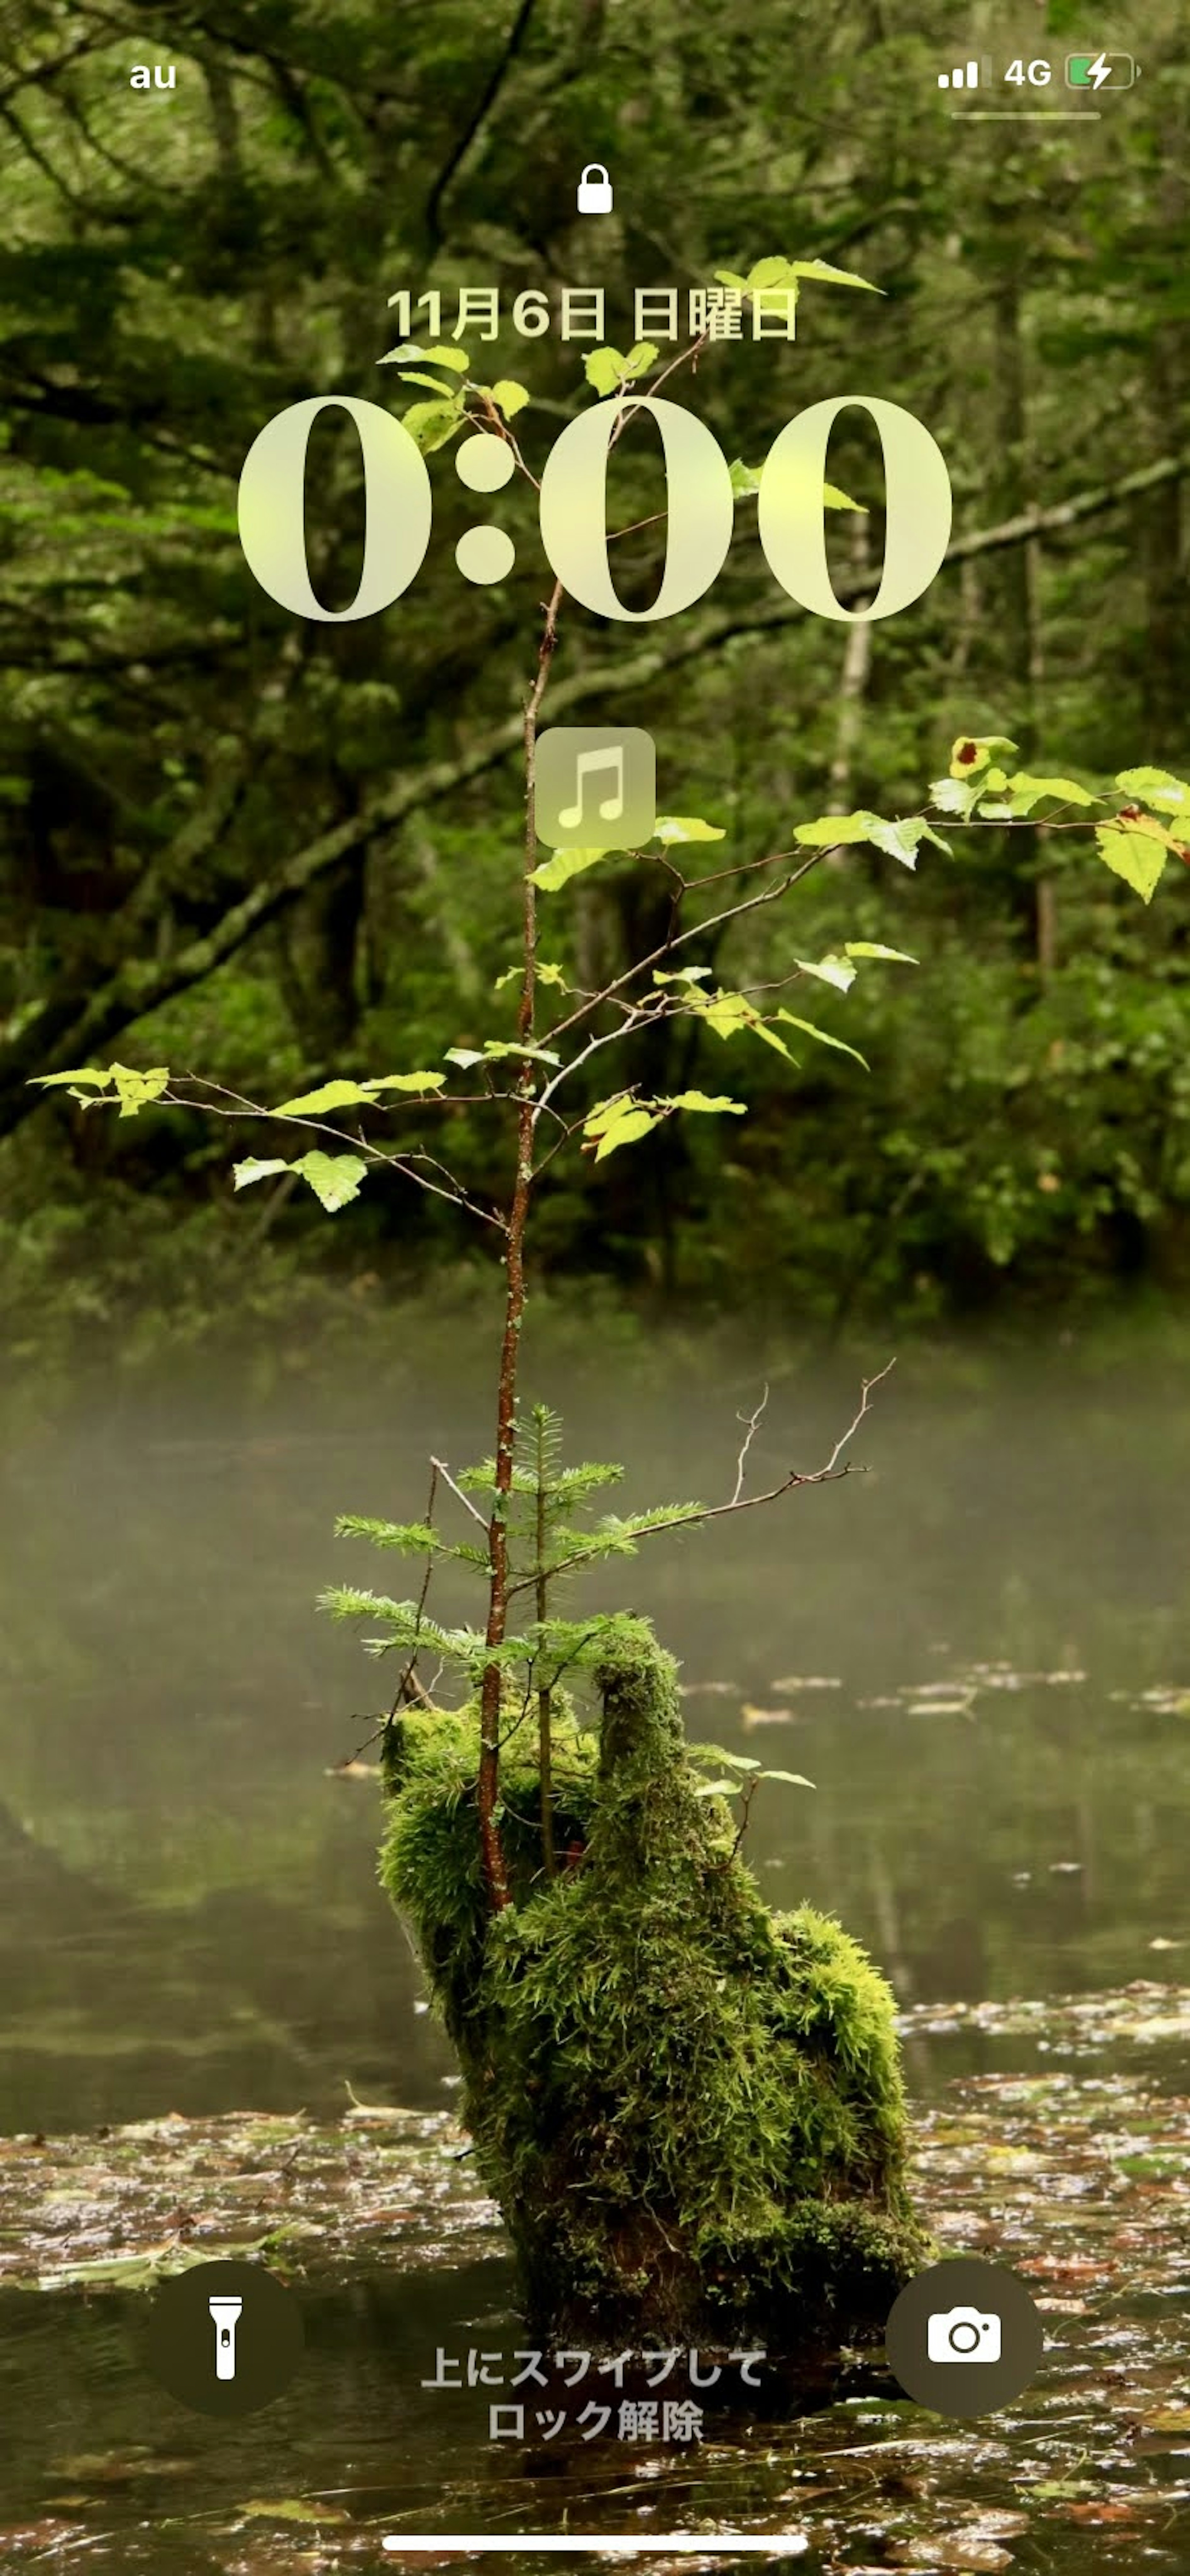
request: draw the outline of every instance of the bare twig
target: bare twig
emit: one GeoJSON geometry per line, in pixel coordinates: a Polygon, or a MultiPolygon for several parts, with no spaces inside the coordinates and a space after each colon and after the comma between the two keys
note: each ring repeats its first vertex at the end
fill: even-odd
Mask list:
{"type": "Polygon", "coordinates": [[[732,1497],[732,1505],[738,1504],[742,1493],[747,1457],[758,1427],[768,1403],[769,1389],[766,1383],[760,1400],[750,1417],[737,1416],[742,1423],[746,1420],[745,1436],[738,1455],[736,1479],[732,1497]]]}
{"type": "Polygon", "coordinates": [[[436,1474],[440,1476],[465,1509],[486,1534],[488,1524],[484,1516],[453,1477],[443,1461],[435,1457],[430,1460],[436,1474]]]}
{"type": "MultiPolygon", "coordinates": [[[[387,1720],[391,1726],[401,1700],[407,1694],[414,1680],[414,1670],[420,1646],[420,1628],[433,1574],[435,1550],[428,1546],[422,1584],[416,1607],[413,1640],[408,1660],[397,1686],[387,1720]]],[[[425,1518],[427,1528],[432,1528],[438,1478],[442,1471],[436,1461],[431,1461],[432,1471],[425,1518]]]]}
{"type": "MultiPolygon", "coordinates": [[[[641,1537],[665,1534],[714,1521],[773,1502],[796,1490],[845,1479],[852,1471],[849,1463],[839,1464],[842,1455],[868,1413],[870,1394],[890,1373],[896,1361],[891,1360],[873,1378],[863,1380],[861,1400],[854,1417],[836,1441],[824,1466],[809,1472],[790,1469],[780,1482],[760,1493],[745,1496],[737,1489],[729,1500],[716,1506],[694,1506],[689,1512],[657,1524],[657,1528],[639,1532],[641,1537]]],[[[551,1574],[560,1574],[587,1560],[581,1552],[551,1568],[551,1574]]],[[[525,1579],[510,1587],[510,1596],[527,1588],[525,1579]]],[[[747,1442],[741,1455],[746,1456],[747,1442]]]]}

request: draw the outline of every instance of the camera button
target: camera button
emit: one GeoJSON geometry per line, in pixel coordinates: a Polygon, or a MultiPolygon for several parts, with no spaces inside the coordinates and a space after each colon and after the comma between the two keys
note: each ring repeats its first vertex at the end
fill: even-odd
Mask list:
{"type": "Polygon", "coordinates": [[[891,2370],[908,2397],[939,2413],[962,2419],[992,2412],[1013,2402],[1033,2380],[1045,2346],[1042,2319],[1024,2282],[1008,2268],[975,2257],[954,2257],[929,2267],[906,2286],[893,2306],[886,2328],[886,2351],[891,2370]]]}

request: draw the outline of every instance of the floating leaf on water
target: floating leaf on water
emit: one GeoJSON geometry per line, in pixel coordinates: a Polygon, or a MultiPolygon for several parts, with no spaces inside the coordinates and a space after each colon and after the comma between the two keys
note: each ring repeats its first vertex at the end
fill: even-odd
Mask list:
{"type": "Polygon", "coordinates": [[[239,2513],[243,2519],[265,2519],[293,2524],[345,2523],[349,2518],[341,2508],[309,2498],[287,2498],[279,2500],[252,2498],[239,2507],[239,2513]]]}
{"type": "Polygon", "coordinates": [[[950,2576],[950,2571],[972,2571],[972,2576],[995,2576],[995,2572],[1012,2566],[1012,2553],[996,2542],[950,2533],[936,2537],[915,2539],[894,2545],[894,2563],[907,2567],[939,2571],[939,2576],[950,2576]]]}
{"type": "Polygon", "coordinates": [[[1064,2509],[1065,2519],[1081,2524],[1134,2524],[1142,2515],[1143,2507],[1140,2497],[1108,2497],[1067,2505],[1064,2509]]]}

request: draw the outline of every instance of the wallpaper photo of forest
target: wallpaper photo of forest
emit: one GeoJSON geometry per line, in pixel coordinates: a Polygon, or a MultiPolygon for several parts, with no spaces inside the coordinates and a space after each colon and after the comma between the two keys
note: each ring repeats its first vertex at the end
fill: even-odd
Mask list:
{"type": "MultiPolygon", "coordinates": [[[[636,289],[689,284],[778,249],[859,271],[880,295],[805,289],[795,340],[713,344],[680,392],[747,466],[804,405],[853,386],[914,410],[946,455],[956,505],[950,558],[914,609],[852,630],[807,615],[775,589],[747,506],[713,599],[641,632],[564,613],[553,679],[592,688],[571,720],[646,723],[658,744],[660,805],[725,827],[736,863],[782,846],[805,815],[915,811],[959,732],[1011,737],[1022,767],[1095,781],[1135,762],[1185,765],[1186,85],[1173,9],[1147,27],[1143,80],[1096,123],[955,128],[937,103],[946,25],[849,12],[824,29],[787,12],[531,8],[489,64],[473,8],[446,0],[395,66],[384,19],[364,7],[174,15],[175,89],[145,94],[127,85],[140,52],[118,11],[44,7],[11,40],[4,78],[3,580],[0,1313],[12,1348],[151,1337],[154,1316],[200,1335],[214,1306],[265,1307],[327,1264],[403,1289],[475,1259],[473,1228],[444,1202],[392,1187],[353,1214],[350,1244],[298,1196],[248,1223],[210,1126],[94,1119],[30,1082],[88,1061],[189,1064],[252,1099],[469,1044],[515,943],[518,710],[532,676],[545,571],[523,489],[491,508],[518,536],[516,570],[489,592],[464,587],[452,550],[475,510],[444,453],[431,457],[436,533],[419,579],[386,615],[337,628],[295,624],[253,582],[235,534],[236,480],[255,435],[286,404],[332,388],[376,399],[394,294],[441,289],[448,331],[463,285],[500,286],[505,320],[481,372],[528,384],[518,435],[532,472],[584,395],[583,348],[511,330],[515,295],[598,278],[610,337],[628,345],[636,289]],[[617,215],[586,226],[574,211],[575,172],[597,143],[614,169],[617,215]]],[[[965,835],[909,876],[869,846],[816,871],[781,922],[743,923],[705,955],[733,980],[866,936],[912,954],[918,970],[869,979],[826,1019],[873,1068],[819,1051],[796,1072],[767,1049],[746,1123],[669,1121],[631,1156],[551,1185],[541,1206],[540,1275],[665,1304],[780,1303],[830,1330],[872,1314],[931,1320],[1174,1291],[1186,1274],[1190,1155],[1184,1034],[1185,910],[1171,884],[1145,914],[1068,830],[965,835]]],[[[672,893],[662,869],[603,869],[550,922],[581,982],[602,981],[664,922],[672,893]]],[[[323,416],[310,447],[310,556],[328,606],[353,595],[364,513],[355,433],[323,416]]],[[[877,442],[851,412],[831,445],[831,471],[862,511],[830,515],[831,568],[850,598],[878,559],[883,488],[877,442]]],[[[640,441],[612,461],[608,524],[655,518],[664,492],[656,446],[640,441]]],[[[702,1080],[717,1046],[682,1029],[656,1038],[650,1080],[702,1080]]],[[[491,1134],[460,1110],[450,1159],[475,1197],[494,1188],[491,1134]]],[[[655,596],[664,538],[655,527],[616,552],[627,604],[655,596]]]]}
{"type": "Polygon", "coordinates": [[[1182,8],[1084,18],[1081,1],[895,0],[174,0],[154,25],[121,0],[0,0],[0,2567],[138,2576],[321,2576],[578,2550],[670,2569],[796,2563],[810,2576],[1185,2575],[1190,2507],[1187,1292],[1190,1287],[1190,73],[1182,8]],[[597,844],[655,758],[656,800],[630,847],[597,844]]]}

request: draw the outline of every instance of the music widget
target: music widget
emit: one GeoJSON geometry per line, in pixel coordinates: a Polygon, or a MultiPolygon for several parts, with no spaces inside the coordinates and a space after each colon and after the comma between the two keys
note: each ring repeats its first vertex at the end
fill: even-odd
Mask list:
{"type": "Polygon", "coordinates": [[[555,727],[542,732],[536,743],[535,824],[538,839],[555,848],[638,848],[652,836],[656,820],[656,762],[654,741],[646,731],[634,728],[585,728],[555,727]]]}

